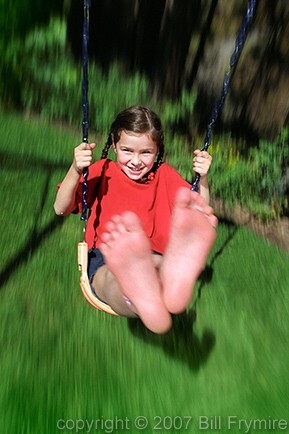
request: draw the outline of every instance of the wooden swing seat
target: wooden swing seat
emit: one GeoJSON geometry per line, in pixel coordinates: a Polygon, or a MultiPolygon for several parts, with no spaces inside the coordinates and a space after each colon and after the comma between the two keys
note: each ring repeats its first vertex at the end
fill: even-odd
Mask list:
{"type": "Polygon", "coordinates": [[[95,308],[99,310],[115,316],[119,316],[110,306],[100,300],[93,294],[89,281],[87,272],[88,258],[88,247],[87,243],[83,241],[83,242],[78,243],[78,264],[79,270],[81,274],[80,279],[80,286],[83,294],[86,300],[95,308]]]}

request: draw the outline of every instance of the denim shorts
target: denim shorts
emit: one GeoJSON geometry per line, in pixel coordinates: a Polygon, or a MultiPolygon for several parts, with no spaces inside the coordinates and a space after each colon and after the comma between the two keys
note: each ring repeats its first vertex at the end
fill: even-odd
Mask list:
{"type": "Polygon", "coordinates": [[[105,265],[105,261],[103,256],[100,250],[96,248],[93,248],[88,250],[88,276],[92,292],[100,301],[104,302],[97,294],[94,287],[93,287],[92,283],[94,276],[98,269],[104,265],[105,265]]]}

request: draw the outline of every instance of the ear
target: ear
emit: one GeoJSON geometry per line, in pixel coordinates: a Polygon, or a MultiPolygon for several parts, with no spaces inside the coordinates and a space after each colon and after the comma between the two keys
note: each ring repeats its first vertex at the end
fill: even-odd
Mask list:
{"type": "Polygon", "coordinates": [[[117,152],[116,145],[117,144],[113,143],[113,149],[116,154],[117,152]]]}

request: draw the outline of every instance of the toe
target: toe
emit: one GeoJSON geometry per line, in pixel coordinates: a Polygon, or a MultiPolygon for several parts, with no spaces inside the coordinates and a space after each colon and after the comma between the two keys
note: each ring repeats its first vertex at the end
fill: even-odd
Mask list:
{"type": "Polygon", "coordinates": [[[190,204],[192,199],[191,195],[191,191],[188,188],[184,187],[182,188],[180,188],[177,192],[175,202],[175,206],[179,208],[187,208],[190,204]]]}
{"type": "Polygon", "coordinates": [[[109,243],[107,242],[111,241],[112,237],[111,238],[111,233],[107,232],[105,232],[101,234],[101,239],[103,242],[104,243],[109,243]]]}
{"type": "Polygon", "coordinates": [[[128,211],[122,214],[122,221],[125,227],[128,232],[137,232],[142,231],[142,228],[141,223],[139,219],[135,213],[128,211]]]}

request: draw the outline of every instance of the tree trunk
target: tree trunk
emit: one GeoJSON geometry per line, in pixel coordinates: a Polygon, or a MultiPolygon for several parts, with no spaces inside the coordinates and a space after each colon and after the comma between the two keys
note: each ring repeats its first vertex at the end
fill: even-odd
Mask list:
{"type": "Polygon", "coordinates": [[[185,66],[191,39],[193,32],[197,26],[200,17],[201,7],[201,0],[182,0],[181,2],[177,0],[166,0],[160,29],[159,38],[157,42],[157,62],[155,65],[155,69],[153,86],[155,94],[166,95],[172,98],[176,98],[180,93],[185,80],[185,66]]]}

